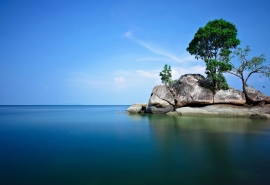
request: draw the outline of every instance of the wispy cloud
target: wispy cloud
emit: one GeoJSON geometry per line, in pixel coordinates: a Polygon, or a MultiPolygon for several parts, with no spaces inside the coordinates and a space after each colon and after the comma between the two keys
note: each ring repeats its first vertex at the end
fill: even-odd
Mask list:
{"type": "Polygon", "coordinates": [[[127,89],[126,88],[127,86],[126,81],[124,77],[115,77],[114,80],[114,89],[121,90],[127,89]]]}
{"type": "Polygon", "coordinates": [[[166,50],[159,47],[155,46],[154,45],[143,41],[135,38],[134,39],[132,31],[129,31],[124,34],[125,37],[135,42],[149,50],[156,54],[164,56],[176,62],[183,63],[189,62],[192,61],[196,61],[195,57],[190,55],[187,53],[182,54],[181,56],[177,56],[174,54],[166,50]]]}
{"type": "Polygon", "coordinates": [[[74,72],[70,74],[69,73],[69,78],[65,80],[67,84],[67,88],[72,89],[76,89],[81,91],[106,90],[121,91],[125,90],[128,86],[127,82],[126,77],[132,76],[129,71],[126,72],[124,71],[121,73],[125,75],[119,76],[115,74],[109,74],[106,76],[100,76],[98,77],[89,73],[85,72],[74,72]]]}
{"type": "Polygon", "coordinates": [[[187,74],[200,74],[204,75],[205,70],[205,66],[199,65],[197,65],[192,67],[186,68],[178,67],[172,68],[172,79],[179,79],[182,75],[187,74]]]}
{"type": "Polygon", "coordinates": [[[142,58],[141,58],[134,60],[137,61],[160,61],[164,62],[165,61],[169,61],[169,59],[164,57],[162,58],[147,57],[146,57],[142,58]]]}
{"type": "Polygon", "coordinates": [[[143,77],[155,79],[159,78],[159,74],[157,70],[147,71],[141,70],[137,70],[136,73],[141,76],[143,77]]]}
{"type": "MultiPolygon", "coordinates": [[[[197,65],[192,67],[187,68],[177,67],[173,67],[171,72],[172,76],[172,79],[179,79],[182,75],[187,74],[204,74],[205,68],[205,66],[197,65]]],[[[139,76],[145,79],[146,80],[152,79],[155,80],[155,83],[159,83],[161,82],[159,74],[160,71],[158,70],[137,70],[136,72],[138,76],[139,76]]]]}

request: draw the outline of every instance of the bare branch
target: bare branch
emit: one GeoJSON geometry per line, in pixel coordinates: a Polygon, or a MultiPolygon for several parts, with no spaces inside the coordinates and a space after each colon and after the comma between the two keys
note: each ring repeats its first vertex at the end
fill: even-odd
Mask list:
{"type": "MultiPolygon", "coordinates": [[[[240,78],[242,81],[243,89],[247,82],[251,75],[256,73],[260,73],[270,78],[270,66],[263,66],[263,64],[266,60],[264,54],[262,54],[258,57],[254,57],[251,59],[247,59],[246,57],[248,56],[248,52],[251,51],[249,46],[248,45],[245,49],[241,49],[240,47],[234,52],[235,56],[237,56],[240,63],[240,66],[237,68],[233,66],[231,62],[230,63],[233,67],[234,68],[230,71],[227,71],[227,72],[236,76],[240,78]],[[246,78],[244,78],[244,71],[250,71],[246,78]]],[[[245,92],[244,88],[243,91],[245,92]]]]}

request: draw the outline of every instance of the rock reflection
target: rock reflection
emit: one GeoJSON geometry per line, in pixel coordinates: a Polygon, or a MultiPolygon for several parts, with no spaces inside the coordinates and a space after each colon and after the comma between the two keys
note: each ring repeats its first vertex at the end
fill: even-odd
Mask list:
{"type": "Polygon", "coordinates": [[[239,182],[254,183],[259,180],[257,174],[264,178],[260,179],[262,183],[270,177],[266,176],[270,169],[255,168],[262,165],[270,164],[270,159],[262,152],[270,152],[270,149],[262,145],[269,142],[270,130],[270,122],[266,120],[255,120],[239,118],[191,117],[168,116],[162,115],[132,115],[131,117],[137,121],[147,121],[150,125],[153,139],[153,143],[157,149],[156,154],[159,158],[162,168],[166,168],[166,172],[173,176],[178,176],[185,180],[190,184],[197,184],[220,183],[221,178],[224,181],[220,184],[236,184],[239,182]],[[262,146],[257,144],[259,139],[262,146]],[[268,138],[265,142],[263,138],[268,138]],[[196,181],[200,178],[200,182],[196,181]],[[193,178],[195,176],[198,178],[193,178]]]}

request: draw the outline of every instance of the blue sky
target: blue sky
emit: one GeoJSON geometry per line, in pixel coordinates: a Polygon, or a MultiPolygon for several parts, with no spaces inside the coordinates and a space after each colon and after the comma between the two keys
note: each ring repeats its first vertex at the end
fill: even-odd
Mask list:
{"type": "MultiPolygon", "coordinates": [[[[208,21],[222,18],[236,25],[238,32],[238,37],[241,41],[241,48],[249,44],[251,48],[250,57],[257,56],[264,52],[267,60],[266,64],[270,66],[270,20],[270,2],[266,0],[253,1],[249,0],[207,0],[203,1],[197,0],[182,1],[176,0],[101,0],[97,1],[79,0],[48,0],[44,1],[28,0],[0,0],[0,21],[1,25],[0,34],[0,105],[61,105],[72,104],[95,105],[128,105],[138,102],[147,102],[153,87],[157,84],[161,84],[159,74],[165,64],[171,65],[174,79],[178,79],[184,73],[199,73],[204,74],[205,65],[203,61],[197,60],[186,52],[186,48],[199,27],[203,27],[208,21]]],[[[249,79],[249,84],[260,90],[270,96],[270,81],[266,78],[255,75],[249,79]]],[[[229,85],[241,90],[241,80],[231,75],[226,75],[229,85]]]]}

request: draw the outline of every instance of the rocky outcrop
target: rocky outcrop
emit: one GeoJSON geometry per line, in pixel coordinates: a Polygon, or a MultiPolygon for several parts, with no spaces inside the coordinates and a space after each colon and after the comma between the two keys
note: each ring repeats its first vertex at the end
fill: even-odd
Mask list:
{"type": "Polygon", "coordinates": [[[174,97],[169,88],[167,87],[169,86],[163,85],[158,85],[154,87],[152,91],[152,93],[159,97],[159,98],[168,102],[169,104],[174,105],[175,105],[174,97]]]}
{"type": "Polygon", "coordinates": [[[246,103],[246,99],[244,93],[242,91],[236,90],[232,88],[227,89],[229,90],[221,90],[217,91],[215,95],[214,96],[214,104],[227,104],[244,105],[246,103]]]}
{"type": "Polygon", "coordinates": [[[194,104],[205,105],[214,103],[213,102],[213,93],[208,89],[204,88],[201,84],[205,81],[205,77],[199,74],[187,74],[182,76],[181,76],[179,80],[176,84],[174,84],[172,88],[175,93],[176,107],[177,108],[187,105],[194,104]]]}
{"type": "Polygon", "coordinates": [[[153,88],[148,104],[134,104],[127,109],[127,113],[150,113],[154,114],[179,115],[210,115],[217,116],[240,117],[249,117],[253,119],[257,119],[270,118],[270,101],[270,97],[250,87],[246,87],[248,99],[243,92],[232,88],[217,91],[214,96],[212,91],[204,87],[206,81],[204,76],[197,74],[187,74],[181,76],[179,80],[171,87],[164,85],[158,85],[153,88]],[[254,106],[259,108],[255,109],[254,106]],[[250,101],[248,103],[246,99],[250,101]],[[235,106],[237,105],[243,105],[241,106],[235,106]]]}
{"type": "Polygon", "coordinates": [[[167,102],[165,98],[165,100],[160,98],[160,97],[153,93],[152,94],[149,100],[149,105],[152,106],[161,107],[163,108],[168,106],[171,105],[168,101],[167,102]]]}
{"type": "Polygon", "coordinates": [[[164,85],[156,85],[152,91],[151,97],[150,97],[147,109],[146,110],[147,113],[160,114],[164,114],[166,113],[174,110],[174,98],[168,87],[164,85]]]}
{"type": "Polygon", "coordinates": [[[170,112],[174,110],[174,107],[172,105],[168,105],[170,106],[163,107],[149,106],[146,110],[147,113],[158,114],[167,114],[165,113],[170,112]]]}
{"type": "Polygon", "coordinates": [[[262,101],[263,101],[268,98],[268,97],[261,92],[249,86],[245,86],[245,89],[248,101],[250,102],[254,102],[256,103],[262,101]]]}
{"type": "Polygon", "coordinates": [[[270,104],[270,96],[267,96],[263,101],[268,104],[270,104]]]}
{"type": "Polygon", "coordinates": [[[184,107],[176,109],[176,111],[179,115],[186,116],[209,116],[230,117],[241,117],[255,119],[269,119],[270,115],[268,111],[270,110],[270,105],[266,105],[263,107],[255,107],[249,108],[241,106],[231,105],[219,104],[215,104],[213,105],[209,105],[202,107],[184,107]]]}
{"type": "Polygon", "coordinates": [[[145,111],[147,107],[147,104],[145,103],[136,103],[134,104],[127,109],[126,112],[127,113],[134,114],[146,112],[145,111]]]}

